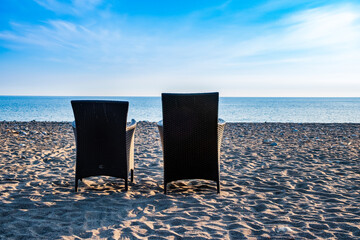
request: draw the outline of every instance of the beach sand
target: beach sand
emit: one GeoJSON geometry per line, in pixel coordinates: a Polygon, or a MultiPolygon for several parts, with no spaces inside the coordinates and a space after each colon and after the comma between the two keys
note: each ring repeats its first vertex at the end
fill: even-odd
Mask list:
{"type": "Polygon", "coordinates": [[[0,122],[0,239],[189,239],[360,239],[360,124],[303,124],[281,123],[227,123],[223,140],[221,160],[221,194],[217,194],[215,182],[201,180],[179,181],[169,186],[169,195],[163,195],[163,180],[162,151],[158,133],[155,123],[139,122],[135,137],[135,181],[125,193],[123,180],[109,177],[92,177],[80,182],[78,194],[74,192],[74,172],[76,148],[70,123],[34,122],[0,122]]]}

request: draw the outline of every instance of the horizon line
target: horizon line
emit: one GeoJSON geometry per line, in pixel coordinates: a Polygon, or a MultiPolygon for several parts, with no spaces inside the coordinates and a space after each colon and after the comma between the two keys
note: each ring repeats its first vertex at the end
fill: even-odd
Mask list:
{"type": "MultiPolygon", "coordinates": [[[[105,98],[114,97],[161,97],[161,95],[140,95],[126,96],[116,95],[118,96],[112,95],[25,95],[1,95],[0,93],[0,97],[107,97],[105,98]]],[[[227,95],[223,96],[220,95],[219,97],[224,98],[360,98],[360,96],[225,96],[227,95]]],[[[201,93],[207,93],[205,92],[198,92],[201,93]]],[[[173,92],[171,93],[175,93],[177,92],[173,92]]],[[[193,94],[191,93],[189,92],[189,94],[193,94]]]]}

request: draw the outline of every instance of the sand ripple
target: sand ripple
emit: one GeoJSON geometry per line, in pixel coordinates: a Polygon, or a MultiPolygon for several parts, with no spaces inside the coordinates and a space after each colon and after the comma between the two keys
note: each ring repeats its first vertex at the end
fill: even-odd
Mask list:
{"type": "Polygon", "coordinates": [[[140,122],[136,133],[135,152],[135,181],[125,193],[123,180],[109,177],[95,177],[86,179],[80,185],[78,194],[73,192],[74,182],[75,150],[73,134],[69,123],[33,122],[1,122],[0,127],[0,239],[200,239],[360,239],[360,124],[302,124],[268,123],[233,123],[226,127],[222,151],[221,170],[222,193],[217,195],[215,183],[204,181],[179,181],[168,187],[170,194],[163,195],[162,151],[155,123],[140,122]]]}

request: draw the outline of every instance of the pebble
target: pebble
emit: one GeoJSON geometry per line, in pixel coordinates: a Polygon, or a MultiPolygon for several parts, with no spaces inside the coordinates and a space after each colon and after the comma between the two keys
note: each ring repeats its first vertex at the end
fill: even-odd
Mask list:
{"type": "Polygon", "coordinates": [[[269,144],[271,146],[277,146],[278,144],[272,139],[264,139],[263,142],[265,144],[269,144]]]}
{"type": "Polygon", "coordinates": [[[294,231],[290,228],[288,227],[279,227],[278,229],[277,227],[277,232],[281,233],[292,232],[294,231]]]}
{"type": "Polygon", "coordinates": [[[23,135],[28,135],[28,133],[24,131],[20,131],[20,134],[23,135]]]}
{"type": "Polygon", "coordinates": [[[264,138],[263,143],[270,143],[274,141],[271,139],[265,139],[264,138]]]}

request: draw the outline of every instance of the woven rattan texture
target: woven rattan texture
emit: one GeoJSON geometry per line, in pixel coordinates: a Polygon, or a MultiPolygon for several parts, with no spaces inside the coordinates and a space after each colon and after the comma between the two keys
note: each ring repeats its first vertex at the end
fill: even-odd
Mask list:
{"type": "MultiPolygon", "coordinates": [[[[133,169],[133,154],[129,150],[131,147],[131,140],[127,145],[126,136],[126,121],[128,109],[128,102],[112,101],[71,101],[74,113],[76,126],[76,144],[77,148],[76,157],[76,165],[75,188],[77,188],[77,180],[86,177],[104,175],[116,177],[125,179],[127,188],[127,180],[130,167],[133,169]]],[[[134,132],[127,134],[133,136],[134,132]]]]}
{"type": "Polygon", "coordinates": [[[134,139],[136,127],[136,123],[134,123],[129,127],[127,127],[126,132],[126,144],[127,156],[128,168],[128,172],[130,172],[130,170],[134,170],[134,139]]]}
{"type": "Polygon", "coordinates": [[[218,103],[219,97],[218,93],[205,93],[203,94],[162,94],[163,120],[163,131],[162,135],[164,155],[164,185],[172,181],[184,179],[202,179],[213,180],[219,183],[219,150],[218,131],[218,103]]]}

